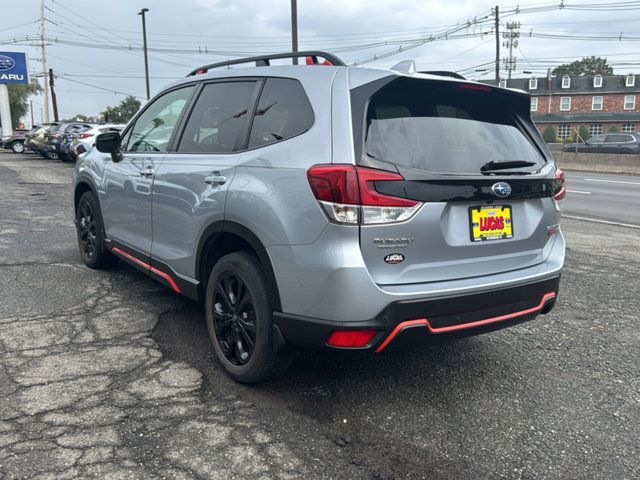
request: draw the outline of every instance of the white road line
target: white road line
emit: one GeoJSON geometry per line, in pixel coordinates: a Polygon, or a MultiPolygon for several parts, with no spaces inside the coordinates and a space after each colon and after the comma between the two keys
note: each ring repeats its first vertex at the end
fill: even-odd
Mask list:
{"type": "Polygon", "coordinates": [[[565,218],[580,220],[611,225],[631,228],[635,228],[640,229],[640,225],[629,224],[625,223],[615,222],[609,221],[590,218],[578,216],[567,215],[563,214],[562,217],[565,218]]]}
{"type": "Polygon", "coordinates": [[[640,182],[620,181],[614,180],[594,179],[590,178],[586,178],[582,180],[596,182],[612,183],[625,184],[636,185],[640,185],[640,182]]]}
{"type": "Polygon", "coordinates": [[[576,190],[573,190],[567,189],[567,192],[570,193],[575,193],[580,194],[591,195],[592,193],[592,192],[576,190]]]}

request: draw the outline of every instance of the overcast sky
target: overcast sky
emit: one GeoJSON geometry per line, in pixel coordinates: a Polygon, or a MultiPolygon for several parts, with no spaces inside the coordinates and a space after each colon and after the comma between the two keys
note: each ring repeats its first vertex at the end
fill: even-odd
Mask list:
{"type": "MultiPolygon", "coordinates": [[[[97,114],[107,106],[117,104],[127,93],[145,99],[143,56],[137,49],[141,47],[141,17],[135,14],[143,7],[149,8],[147,19],[149,48],[175,50],[169,53],[152,52],[149,58],[152,94],[174,79],[185,76],[190,69],[204,64],[235,57],[290,50],[290,0],[111,0],[107,2],[72,0],[46,0],[47,64],[60,76],[57,80],[58,101],[61,117],[70,117],[76,113],[97,114]],[[62,42],[81,43],[81,47],[62,42]]],[[[487,18],[496,2],[429,0],[298,0],[300,48],[334,51],[347,62],[359,61],[410,45],[416,40],[438,35],[459,25],[470,25],[446,37],[366,65],[388,67],[402,60],[414,59],[419,69],[458,70],[471,79],[492,78],[495,41],[492,31],[493,17],[487,18]]],[[[549,66],[594,54],[608,57],[618,74],[638,70],[640,50],[640,2],[586,1],[564,1],[566,8],[535,12],[523,12],[534,7],[559,5],[561,2],[529,1],[500,4],[504,24],[509,21],[521,21],[519,45],[515,52],[517,59],[516,76],[527,75],[522,71],[534,71],[541,77],[549,66]],[[584,40],[539,37],[556,34],[563,36],[622,36],[623,41],[584,40]],[[623,40],[635,34],[638,40],[623,40]],[[592,7],[595,3],[609,7],[592,7]],[[521,13],[513,12],[518,5],[521,13]]],[[[32,75],[41,72],[40,51],[23,40],[39,35],[40,0],[1,0],[0,51],[28,51],[32,75]]],[[[35,121],[41,121],[42,98],[34,98],[35,121]]],[[[501,47],[501,58],[508,53],[501,47]]]]}

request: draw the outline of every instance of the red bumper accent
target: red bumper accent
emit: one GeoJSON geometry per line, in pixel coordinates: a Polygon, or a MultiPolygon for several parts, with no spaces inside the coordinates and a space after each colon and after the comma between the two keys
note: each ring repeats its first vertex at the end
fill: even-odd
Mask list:
{"type": "Polygon", "coordinates": [[[535,307],[529,309],[508,314],[472,322],[437,328],[432,327],[427,318],[407,321],[398,324],[381,345],[376,350],[377,353],[382,352],[393,340],[400,332],[408,328],[426,326],[431,334],[436,334],[452,332],[466,329],[488,325],[494,323],[508,320],[532,314],[541,311],[549,300],[557,297],[557,293],[551,292],[544,295],[540,303],[535,307]]]}

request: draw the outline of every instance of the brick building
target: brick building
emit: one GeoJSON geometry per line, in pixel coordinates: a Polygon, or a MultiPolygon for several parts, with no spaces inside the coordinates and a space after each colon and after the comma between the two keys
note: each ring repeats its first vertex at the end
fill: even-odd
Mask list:
{"type": "MultiPolygon", "coordinates": [[[[555,128],[557,137],[564,139],[575,136],[575,130],[584,124],[591,136],[608,132],[611,127],[621,132],[631,132],[640,131],[640,75],[628,74],[627,75],[595,76],[565,76],[519,78],[500,81],[500,86],[523,90],[531,95],[531,115],[541,134],[549,124],[555,128]]],[[[496,85],[496,81],[488,81],[484,83],[496,85]]]]}

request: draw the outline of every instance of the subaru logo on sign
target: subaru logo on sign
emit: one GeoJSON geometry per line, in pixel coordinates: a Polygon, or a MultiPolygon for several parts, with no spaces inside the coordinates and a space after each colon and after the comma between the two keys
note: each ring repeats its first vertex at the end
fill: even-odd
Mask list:
{"type": "Polygon", "coordinates": [[[491,188],[491,190],[495,196],[502,198],[506,197],[510,195],[512,191],[511,187],[508,183],[504,182],[498,182],[494,184],[493,184],[491,188]]]}
{"type": "Polygon", "coordinates": [[[15,61],[11,58],[7,56],[4,55],[0,55],[0,71],[5,71],[13,69],[15,65],[15,61]]]}

